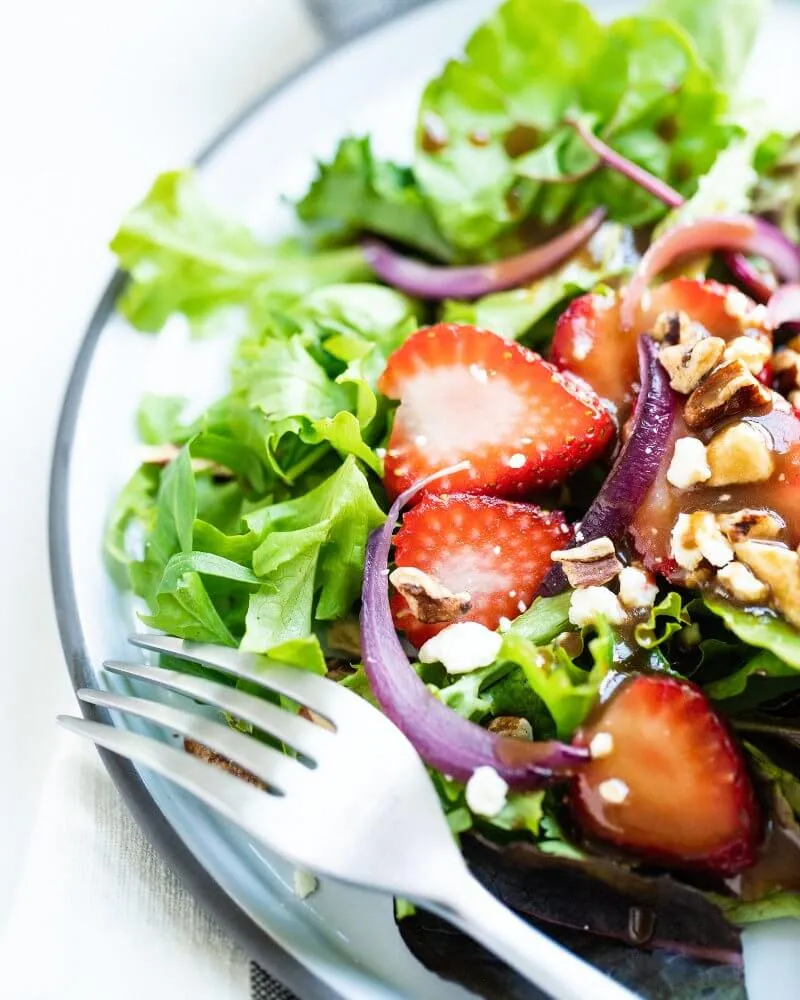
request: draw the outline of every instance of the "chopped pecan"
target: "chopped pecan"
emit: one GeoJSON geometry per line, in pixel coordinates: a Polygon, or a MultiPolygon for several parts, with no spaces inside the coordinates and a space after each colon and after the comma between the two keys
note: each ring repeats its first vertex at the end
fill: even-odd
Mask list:
{"type": "Polygon", "coordinates": [[[328,719],[316,712],[306,706],[302,706],[298,714],[302,717],[328,731],[335,732],[335,727],[328,719]]]}
{"type": "Polygon", "coordinates": [[[734,360],[719,366],[690,394],[683,413],[687,424],[692,430],[704,429],[724,420],[764,411],[771,407],[772,397],[770,391],[757,380],[741,360],[734,360]]]}
{"type": "Polygon", "coordinates": [[[204,744],[186,737],[184,741],[184,749],[190,754],[226,771],[234,776],[262,789],[266,787],[262,781],[251,772],[243,768],[228,758],[214,751],[204,744]]]}
{"type": "Polygon", "coordinates": [[[456,621],[469,611],[472,605],[470,596],[467,592],[453,593],[437,580],[415,567],[397,567],[390,575],[389,580],[405,600],[411,612],[422,623],[451,623],[456,621]]]}
{"type": "Polygon", "coordinates": [[[693,392],[696,388],[718,363],[722,357],[725,349],[725,341],[717,337],[702,337],[689,342],[662,347],[659,354],[659,360],[670,376],[670,385],[676,391],[686,395],[693,392]]]}
{"type": "Polygon", "coordinates": [[[783,523],[777,515],[767,510],[745,508],[738,511],[717,515],[717,522],[724,534],[730,542],[736,543],[749,539],[775,540],[779,537],[784,527],[783,523]]]}
{"type": "Polygon", "coordinates": [[[575,587],[584,587],[604,584],[615,578],[623,568],[617,557],[613,542],[604,536],[573,548],[552,552],[551,559],[561,564],[570,586],[575,587]]]}
{"type": "Polygon", "coordinates": [[[707,447],[707,456],[712,475],[708,485],[719,486],[764,482],[772,476],[774,469],[774,460],[768,438],[756,424],[740,422],[728,426],[713,437],[707,447]]]}
{"type": "Polygon", "coordinates": [[[658,342],[663,342],[670,345],[691,343],[707,335],[705,328],[691,320],[689,316],[683,311],[667,311],[661,313],[656,319],[651,332],[652,338],[658,342]]]}
{"type": "Polygon", "coordinates": [[[489,731],[503,736],[530,741],[533,739],[533,730],[529,721],[525,718],[513,716],[499,716],[491,720],[488,726],[489,731]]]}
{"type": "Polygon", "coordinates": [[[795,551],[777,542],[758,540],[748,540],[735,545],[736,557],[749,568],[759,580],[768,585],[772,593],[772,599],[775,606],[791,624],[800,627],[800,555],[795,551]]]}
{"type": "Polygon", "coordinates": [[[716,580],[731,596],[744,603],[752,604],[764,602],[769,596],[769,587],[757,578],[749,568],[740,562],[734,561],[721,568],[717,574],[716,580]]]}
{"type": "Polygon", "coordinates": [[[775,386],[782,394],[789,394],[800,388],[800,353],[794,349],[787,347],[776,352],[772,358],[772,366],[775,386]]]}
{"type": "Polygon", "coordinates": [[[753,336],[743,335],[735,338],[727,344],[723,356],[725,361],[739,360],[743,362],[753,375],[759,374],[770,357],[771,353],[771,342],[766,336],[757,334],[753,336]]]}

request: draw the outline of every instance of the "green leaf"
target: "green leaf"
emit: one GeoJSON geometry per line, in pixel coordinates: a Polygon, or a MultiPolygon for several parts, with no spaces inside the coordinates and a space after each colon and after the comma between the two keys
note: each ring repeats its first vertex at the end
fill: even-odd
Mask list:
{"type": "Polygon", "coordinates": [[[683,605],[683,601],[679,592],[671,591],[660,602],[652,607],[647,619],[638,623],[634,629],[634,637],[638,645],[645,649],[654,649],[665,643],[675,634],[683,629],[691,620],[683,605]]]}
{"type": "Polygon", "coordinates": [[[142,331],[158,331],[173,313],[183,313],[193,324],[208,327],[208,322],[233,307],[251,307],[257,299],[260,307],[271,297],[296,297],[321,284],[366,276],[369,272],[359,247],[313,255],[303,254],[295,248],[270,247],[260,244],[248,228],[216,212],[204,202],[192,170],[162,173],[144,199],[124,219],[110,246],[122,268],[131,278],[118,306],[132,324],[142,331]]]}
{"type": "Polygon", "coordinates": [[[543,806],[545,794],[542,790],[537,792],[515,793],[509,796],[502,810],[491,819],[491,825],[508,831],[525,830],[535,836],[539,836],[541,823],[543,816],[543,806]]]}
{"type": "Polygon", "coordinates": [[[723,620],[728,629],[744,642],[749,645],[768,650],[790,667],[800,672],[800,633],[780,617],[767,611],[759,612],[749,611],[728,602],[719,597],[705,595],[704,600],[705,606],[723,620]]]}
{"type": "Polygon", "coordinates": [[[800,243],[800,132],[783,141],[779,154],[762,166],[763,174],[754,193],[752,210],[759,215],[764,215],[779,225],[788,238],[795,244],[800,243]]]}
{"type": "Polygon", "coordinates": [[[564,132],[565,116],[582,116],[618,151],[689,195],[734,131],[724,117],[727,101],[687,33],[673,22],[649,16],[625,18],[606,27],[599,24],[582,4],[569,0],[508,0],[469,38],[463,59],[451,62],[427,88],[420,107],[415,172],[443,234],[459,251],[477,254],[490,250],[499,237],[529,218],[547,225],[579,216],[601,204],[615,222],[639,225],[664,215],[665,207],[628,179],[606,169],[593,170],[578,139],[564,132]]]}
{"type": "Polygon", "coordinates": [[[251,565],[253,552],[258,544],[258,536],[253,532],[229,535],[204,520],[196,519],[193,526],[193,542],[197,550],[210,553],[245,566],[251,565]]]}
{"type": "Polygon", "coordinates": [[[558,738],[569,738],[596,702],[600,684],[613,663],[613,635],[607,625],[601,624],[598,628],[598,637],[589,645],[596,664],[589,672],[576,666],[560,646],[538,647],[532,642],[513,632],[506,633],[497,661],[509,661],[520,665],[531,688],[544,704],[555,722],[558,738]]]}
{"type": "Polygon", "coordinates": [[[487,329],[511,339],[517,339],[525,334],[552,309],[568,298],[591,289],[599,284],[624,273],[631,267],[634,259],[632,242],[629,230],[609,222],[603,226],[589,243],[585,251],[573,257],[538,281],[526,287],[492,294],[472,302],[454,300],[446,301],[442,321],[468,323],[487,329]]]}
{"type": "Polygon", "coordinates": [[[368,138],[347,137],[341,141],[331,162],[319,165],[318,174],[307,193],[297,205],[298,214],[303,221],[316,224],[340,238],[348,238],[365,231],[389,238],[442,260],[450,260],[453,251],[439,231],[410,170],[375,158],[368,138]]]}
{"type": "Polygon", "coordinates": [[[155,597],[153,614],[140,616],[146,625],[178,637],[193,641],[218,643],[223,645],[236,646],[235,640],[216,609],[198,573],[187,571],[175,584],[170,592],[160,593],[155,597]]]}
{"type": "Polygon", "coordinates": [[[379,476],[382,476],[382,462],[371,448],[364,442],[359,421],[354,414],[342,411],[332,418],[325,418],[315,421],[310,428],[301,432],[301,438],[309,444],[329,443],[342,458],[351,454],[363,462],[379,476]]]}
{"type": "Polygon", "coordinates": [[[670,0],[651,0],[649,11],[656,16],[672,19],[680,24],[691,36],[702,58],[724,87],[737,89],[747,65],[759,28],[771,6],[771,0],[670,0]]]}
{"type": "Polygon", "coordinates": [[[743,926],[768,920],[776,920],[784,918],[791,918],[800,919],[800,893],[788,892],[777,892],[755,901],[744,901],[729,897],[714,896],[714,901],[719,905],[727,919],[734,924],[743,926]]]}
{"type": "Polygon", "coordinates": [[[133,524],[137,524],[144,533],[151,531],[156,521],[156,500],[160,471],[157,466],[145,464],[137,469],[120,492],[109,515],[104,534],[104,555],[107,567],[117,585],[124,588],[130,585],[129,568],[134,558],[129,549],[128,540],[128,531],[133,524]]]}
{"type": "Polygon", "coordinates": [[[159,587],[159,594],[171,592],[176,589],[182,577],[189,572],[194,572],[203,576],[210,576],[249,586],[259,586],[260,579],[248,568],[238,563],[211,553],[199,551],[177,553],[171,557],[165,567],[159,587]]]}
{"type": "Polygon", "coordinates": [[[373,498],[367,480],[350,455],[335,473],[310,492],[282,503],[263,505],[245,516],[248,527],[262,539],[253,556],[253,569],[262,581],[262,587],[251,598],[243,647],[252,651],[265,652],[286,639],[302,637],[310,633],[312,616],[319,620],[335,620],[347,614],[361,590],[365,549],[368,533],[383,522],[384,515],[373,498]]]}
{"type": "Polygon", "coordinates": [[[554,597],[539,597],[531,604],[530,608],[513,621],[509,630],[510,635],[518,636],[536,645],[546,645],[562,632],[574,629],[569,620],[569,608],[571,597],[571,590],[554,597]]]}
{"type": "Polygon", "coordinates": [[[760,697],[756,701],[765,701],[787,690],[792,690],[795,686],[800,688],[800,670],[766,650],[754,656],[742,667],[725,677],[706,685],[705,689],[709,697],[716,701],[722,701],[740,696],[744,693],[752,681],[762,681],[760,697]],[[778,689],[771,685],[766,688],[763,684],[763,679],[784,678],[791,678],[795,682],[787,687],[782,686],[778,689]]]}
{"type": "Polygon", "coordinates": [[[351,402],[351,395],[347,388],[334,382],[307,351],[300,337],[293,337],[286,341],[275,339],[268,340],[256,356],[248,359],[246,364],[240,364],[234,374],[234,390],[243,394],[249,407],[258,408],[273,422],[293,417],[304,417],[312,421],[334,416],[341,410],[347,410],[351,402]]]}
{"type": "Polygon", "coordinates": [[[154,446],[173,442],[180,439],[180,426],[179,419],[186,405],[186,399],[182,397],[168,396],[146,393],[141,399],[136,416],[137,433],[141,441],[145,444],[154,446]]]}
{"type": "Polygon", "coordinates": [[[273,659],[285,664],[323,676],[327,674],[327,667],[324,655],[318,639],[314,634],[296,639],[288,640],[273,647],[269,651],[269,656],[273,659]]]}

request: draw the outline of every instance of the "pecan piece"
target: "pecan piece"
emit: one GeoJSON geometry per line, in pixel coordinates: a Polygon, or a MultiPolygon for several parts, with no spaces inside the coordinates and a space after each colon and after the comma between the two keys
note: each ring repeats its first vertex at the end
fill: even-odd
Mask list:
{"type": "Polygon", "coordinates": [[[187,737],[184,741],[184,748],[186,752],[228,772],[228,773],[262,789],[266,787],[264,783],[252,773],[228,758],[214,751],[206,745],[187,737]]]}
{"type": "Polygon", "coordinates": [[[487,728],[492,732],[503,736],[530,741],[533,739],[533,730],[530,722],[526,719],[522,717],[510,716],[499,716],[491,720],[487,728]]]}
{"type": "Polygon", "coordinates": [[[570,549],[551,552],[551,559],[561,564],[570,586],[575,587],[583,587],[601,585],[614,579],[623,568],[617,557],[613,541],[604,536],[570,549]]]}
{"type": "Polygon", "coordinates": [[[764,482],[772,476],[774,469],[774,459],[767,437],[757,425],[745,422],[740,422],[727,427],[715,435],[711,440],[706,451],[708,462],[712,472],[708,485],[719,486],[764,482]]]}
{"type": "Polygon", "coordinates": [[[471,597],[467,592],[453,593],[434,578],[415,567],[397,567],[390,575],[389,580],[405,600],[412,614],[422,623],[451,623],[457,621],[472,608],[471,597]]]}
{"type": "Polygon", "coordinates": [[[683,413],[687,424],[693,431],[707,428],[720,421],[767,410],[772,405],[772,393],[758,381],[741,360],[734,360],[719,366],[690,394],[683,413]]]}
{"type": "Polygon", "coordinates": [[[693,341],[663,347],[659,354],[659,360],[670,376],[670,386],[676,391],[685,395],[691,394],[722,358],[725,348],[725,341],[717,337],[702,337],[693,341]]]}
{"type": "Polygon", "coordinates": [[[703,326],[693,321],[683,310],[678,311],[666,311],[659,314],[655,321],[650,335],[656,341],[672,345],[692,343],[708,334],[703,326]]]}
{"type": "Polygon", "coordinates": [[[800,353],[794,349],[787,347],[776,352],[772,358],[772,365],[775,386],[779,392],[787,395],[797,390],[800,385],[800,353]]]}
{"type": "Polygon", "coordinates": [[[780,543],[758,540],[748,540],[736,545],[735,549],[737,558],[749,568],[759,580],[768,585],[771,591],[774,605],[793,626],[800,627],[800,555],[795,551],[780,543]]]}
{"type": "Polygon", "coordinates": [[[736,543],[751,539],[774,540],[779,537],[784,527],[783,522],[773,512],[757,509],[745,508],[738,511],[717,515],[717,522],[723,533],[731,543],[736,543]]]}

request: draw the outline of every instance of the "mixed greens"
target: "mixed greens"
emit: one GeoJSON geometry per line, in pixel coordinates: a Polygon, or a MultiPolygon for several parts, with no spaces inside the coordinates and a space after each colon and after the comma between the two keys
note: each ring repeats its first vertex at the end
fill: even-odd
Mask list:
{"type": "MultiPolygon", "coordinates": [[[[184,322],[196,337],[236,334],[228,394],[191,420],[185,399],[146,396],[136,417],[143,460],[122,490],[109,519],[105,554],[116,581],[140,597],[144,624],[182,638],[234,646],[330,676],[385,708],[379,681],[382,640],[363,650],[359,622],[368,546],[385,523],[391,500],[417,480],[396,458],[407,396],[398,372],[420,328],[493,331],[530,359],[530,349],[547,354],[565,371],[563,392],[592,408],[604,441],[563,476],[481,491],[563,512],[565,533],[609,492],[610,449],[632,407],[633,397],[618,398],[551,344],[557,323],[605,294],[609,309],[627,308],[619,287],[644,279],[639,252],[712,216],[751,211],[772,225],[747,242],[711,242],[682,265],[687,280],[711,276],[769,288],[792,270],[800,229],[800,159],[797,138],[770,129],[765,111],[745,103],[737,91],[767,0],[654,0],[638,14],[604,25],[578,0],[506,0],[422,94],[412,166],[382,160],[368,137],[346,136],[297,205],[298,235],[265,245],[245,226],[208,206],[192,169],[164,174],[123,222],[111,245],[129,279],[118,309],[141,332],[184,322]],[[552,255],[525,284],[499,283],[483,297],[458,297],[454,269],[486,264],[494,281],[512,259],[575,228],[597,210],[597,225],[564,260],[552,255]],[[410,259],[427,268],[439,293],[416,298],[378,281],[410,259]],[[389,272],[376,266],[365,236],[388,241],[389,272]],[[584,140],[587,130],[620,157],[621,170],[584,140]],[[712,257],[714,249],[762,253],[769,261],[712,257]]],[[[497,720],[524,720],[535,745],[575,747],[621,673],[691,680],[734,734],[753,780],[768,836],[785,836],[800,866],[800,632],[780,601],[743,602],[703,578],[661,569],[656,597],[623,622],[601,613],[578,622],[566,577],[492,626],[501,630],[492,662],[455,674],[399,641],[386,608],[384,621],[419,685],[452,715],[494,734],[497,720]]],[[[514,787],[492,815],[470,807],[466,781],[443,769],[431,771],[453,832],[493,850],[500,866],[516,849],[594,877],[637,899],[662,859],[601,847],[575,822],[562,779],[514,787]]],[[[747,891],[679,867],[669,878],[676,897],[690,890],[734,925],[800,913],[800,877],[767,879],[747,891]]],[[[601,357],[631,387],[637,380],[635,338],[627,355],[601,357]]],[[[615,539],[619,556],[653,571],[648,552],[615,539]]],[[[456,473],[428,487],[444,495],[470,493],[456,473]]],[[[670,300],[637,330],[649,334],[661,314],[691,310],[670,300]]],[[[668,946],[701,955],[686,927],[668,946]]],[[[648,416],[644,389],[632,419],[634,437],[648,416]]],[[[718,945],[723,957],[735,954],[735,937],[718,945]]],[[[642,496],[660,474],[658,453],[642,496]]],[[[773,384],[786,397],[800,387],[773,384]]],[[[404,627],[394,593],[395,627],[404,627]]],[[[494,412],[474,414],[490,425],[494,412]]]]}

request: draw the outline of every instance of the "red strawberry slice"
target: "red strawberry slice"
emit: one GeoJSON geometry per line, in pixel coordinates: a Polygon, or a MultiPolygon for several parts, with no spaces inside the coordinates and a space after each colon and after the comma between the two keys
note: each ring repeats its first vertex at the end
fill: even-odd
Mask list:
{"type": "Polygon", "coordinates": [[[613,292],[588,294],[573,300],[558,321],[550,352],[551,361],[559,368],[571,371],[587,381],[602,398],[610,400],[616,407],[627,409],[631,403],[638,374],[636,342],[638,334],[651,330],[657,318],[664,312],[683,312],[714,335],[729,341],[748,332],[760,336],[767,336],[765,311],[736,288],[710,280],[698,280],[682,277],[658,286],[650,292],[647,307],[641,308],[635,329],[627,332],[622,330],[619,319],[619,297],[613,292]]]}
{"type": "Polygon", "coordinates": [[[691,683],[670,676],[637,676],[624,681],[591,722],[575,736],[577,745],[596,747],[594,759],[573,783],[572,800],[577,820],[586,833],[665,865],[700,869],[724,875],[734,875],[754,863],[763,827],[755,796],[740,750],[701,690],[691,683]]]}
{"type": "MultiPolygon", "coordinates": [[[[417,568],[433,577],[454,593],[469,593],[472,607],[460,620],[477,621],[492,629],[497,628],[502,617],[513,619],[529,606],[551,566],[550,552],[570,546],[572,533],[560,512],[545,512],[537,506],[470,494],[452,494],[444,496],[428,495],[404,515],[402,526],[394,539],[396,566],[417,568]]],[[[402,596],[396,593],[392,601],[395,624],[416,647],[444,628],[446,624],[424,624],[414,617],[402,596]]]]}
{"type": "Polygon", "coordinates": [[[435,488],[440,492],[465,491],[517,497],[534,489],[554,485],[602,453],[614,435],[613,423],[592,390],[571,375],[559,373],[537,354],[496,334],[466,325],[444,324],[417,331],[390,358],[377,386],[388,397],[402,401],[396,413],[385,462],[385,484],[392,497],[434,471],[467,460],[471,468],[438,481],[435,488]]]}

